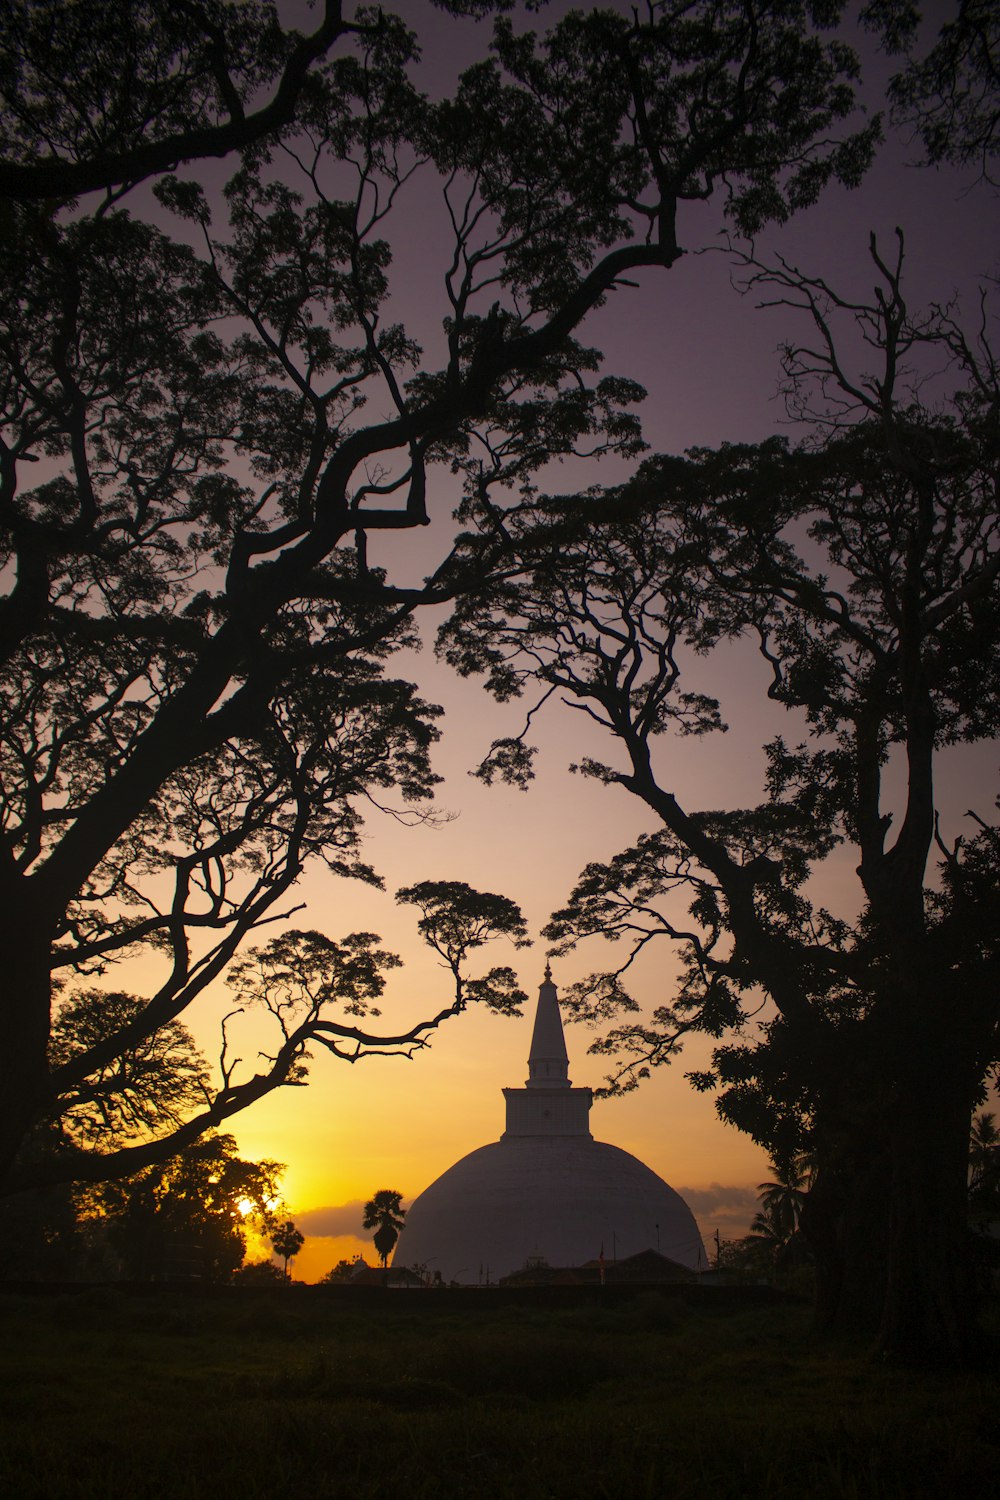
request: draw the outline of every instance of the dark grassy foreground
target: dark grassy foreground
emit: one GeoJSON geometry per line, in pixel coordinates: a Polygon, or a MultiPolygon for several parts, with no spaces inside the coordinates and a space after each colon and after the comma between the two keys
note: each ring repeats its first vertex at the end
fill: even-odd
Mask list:
{"type": "Polygon", "coordinates": [[[917,1497],[991,1492],[1000,1474],[1000,1384],[994,1371],[963,1375],[904,1372],[810,1341],[807,1311],[793,1304],[741,1309],[707,1297],[693,1307],[649,1293],[617,1306],[536,1307],[505,1304],[484,1293],[460,1306],[427,1294],[385,1293],[382,1303],[362,1305],[309,1288],[202,1296],[164,1290],[144,1296],[103,1288],[77,1292],[0,1296],[2,1387],[0,1497],[174,1500],[347,1497],[416,1500],[500,1497],[521,1500],[682,1497],[917,1497]]]}

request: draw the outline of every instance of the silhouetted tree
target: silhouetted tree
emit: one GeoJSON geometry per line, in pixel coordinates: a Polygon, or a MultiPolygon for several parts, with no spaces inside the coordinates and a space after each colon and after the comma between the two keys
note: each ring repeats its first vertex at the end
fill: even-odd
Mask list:
{"type": "Polygon", "coordinates": [[[802,1206],[807,1192],[809,1175],[800,1158],[773,1162],[774,1179],[758,1184],[761,1211],[769,1217],[769,1221],[780,1233],[781,1243],[785,1243],[799,1227],[802,1206]]]}
{"type": "MultiPolygon", "coordinates": [[[[371,882],[359,852],[361,810],[399,799],[418,808],[432,793],[436,709],[391,673],[393,658],[414,639],[414,613],[479,582],[447,558],[423,587],[393,582],[368,554],[381,534],[426,525],[432,465],[464,471],[470,483],[466,525],[496,535],[503,495],[559,454],[635,450],[634,383],[599,373],[599,356],[573,339],[585,316],[642,267],[670,268],[681,255],[679,212],[717,192],[728,218],[746,232],[812,201],[830,177],[853,183],[867,164],[878,126],[844,137],[856,60],[841,41],[811,29],[835,21],[838,5],[739,0],[565,16],[544,39],[497,22],[491,56],[465,72],[451,97],[432,104],[419,90],[418,42],[400,19],[380,10],[329,4],[310,38],[280,30],[274,5],[20,0],[0,34],[4,211],[0,283],[0,676],[6,711],[0,747],[0,942],[7,966],[0,1082],[0,1184],[25,1183],[29,1165],[16,1156],[38,1119],[57,1117],[84,1082],[186,1010],[263,921],[274,922],[306,862],[371,882]],[[152,958],[159,976],[140,1013],[94,1047],[51,1069],[48,1052],[52,976],[109,966],[126,954],[152,958]],[[391,234],[421,178],[421,214],[437,213],[444,231],[442,336],[426,353],[391,315],[391,234]],[[234,151],[226,193],[205,187],[198,160],[234,151]]],[[[295,1077],[305,1043],[323,1034],[305,1021],[249,1078],[226,1071],[206,1109],[139,1146],[79,1154],[73,1169],[83,1180],[136,1171],[295,1077]]]]}
{"type": "Polygon", "coordinates": [[[103,1222],[109,1244],[120,1259],[125,1277],[143,1280],[181,1278],[226,1281],[244,1261],[247,1227],[269,1230],[283,1166],[274,1161],[248,1162],[239,1157],[233,1136],[206,1134],[165,1163],[157,1163],[128,1179],[103,1183],[81,1194],[86,1211],[103,1222]]]}
{"type": "MultiPolygon", "coordinates": [[[[133,1043],[119,1047],[111,1060],[100,1064],[65,1095],[57,1126],[68,1142],[81,1146],[112,1146],[176,1127],[210,1096],[207,1065],[183,1022],[171,1021],[151,1032],[140,1032],[133,1043]]],[[[52,1066],[59,1069],[100,1046],[142,1016],[146,1002],[132,995],[91,989],[76,992],[62,1000],[53,1022],[49,1052],[52,1066]]]]}
{"type": "Polygon", "coordinates": [[[345,36],[370,34],[377,24],[373,17],[348,19],[337,0],[326,0],[320,24],[308,35],[282,30],[274,4],[208,6],[196,0],[175,7],[146,0],[12,0],[7,8],[4,81],[5,111],[0,162],[0,196],[15,200],[66,200],[95,191],[121,188],[193,161],[224,156],[271,138],[295,122],[304,86],[321,61],[345,36]]]}
{"type": "Polygon", "coordinates": [[[890,82],[888,93],[896,119],[917,132],[930,163],[948,162],[977,165],[983,177],[995,183],[996,161],[1000,148],[1000,15],[993,0],[958,0],[927,48],[921,51],[920,28],[923,13],[913,0],[870,0],[863,13],[868,25],[881,34],[890,52],[906,52],[906,65],[890,82]]]}
{"type": "Polygon", "coordinates": [[[264,1259],[244,1263],[232,1276],[233,1284],[252,1286],[284,1285],[287,1279],[286,1274],[270,1259],[264,1259]]]}
{"type": "Polygon", "coordinates": [[[973,1118],[970,1146],[969,1179],[969,1199],[970,1213],[974,1223],[985,1233],[993,1221],[1000,1220],[1000,1133],[994,1113],[982,1111],[973,1118]]]}
{"type": "Polygon", "coordinates": [[[321,1284],[344,1284],[349,1283],[355,1279],[359,1271],[369,1269],[363,1257],[358,1256],[353,1261],[341,1260],[321,1278],[321,1284]]]}
{"type": "Polygon", "coordinates": [[[774,1260],[773,1247],[767,1240],[748,1235],[736,1239],[719,1241],[714,1262],[714,1269],[737,1281],[750,1281],[757,1282],[774,1279],[774,1260]]]}
{"type": "Polygon", "coordinates": [[[378,1190],[364,1206],[363,1225],[364,1229],[374,1229],[374,1245],[381,1259],[383,1268],[387,1267],[388,1258],[394,1247],[404,1223],[406,1211],[401,1207],[402,1194],[392,1190],[378,1190]]]}
{"type": "Polygon", "coordinates": [[[0,1279],[38,1282],[74,1280],[89,1273],[107,1276],[110,1272],[92,1236],[80,1228],[73,1188],[68,1183],[61,1183],[49,1187],[32,1189],[0,1200],[0,1279]]]}
{"type": "MultiPolygon", "coordinates": [[[[742,1032],[694,1082],[719,1087],[722,1114],[783,1159],[808,1149],[817,1170],[801,1219],[817,1255],[820,1312],[833,1323],[879,1331],[885,1348],[919,1354],[965,1348],[971,1310],[966,1203],[969,1119],[998,1055],[1000,830],[973,811],[970,833],[947,840],[935,814],[935,777],[948,747],[994,737],[1000,724],[1000,561],[996,520],[998,372],[987,343],[968,340],[947,311],[911,318],[902,295],[902,240],[895,261],[871,253],[882,284],[864,307],[786,266],[754,270],[762,294],[805,309],[818,338],[785,351],[791,411],[817,423],[815,442],[794,450],[781,440],[646,462],[634,482],[610,493],[530,503],[506,522],[506,546],[533,569],[458,607],[441,645],[461,672],[481,672],[501,699],[530,688],[536,702],[556,694],[610,733],[616,763],[582,762],[582,772],[641,799],[661,826],[607,863],[589,865],[549,930],[563,952],[591,934],[625,942],[628,958],[565,996],[571,1011],[612,1025],[593,1050],[623,1059],[609,1084],[627,1088],[676,1054],[687,1031],[742,1032]],[[756,807],[728,810],[687,808],[659,743],[668,732],[707,734],[723,727],[718,702],[698,689],[697,657],[736,637],[755,641],[769,670],[768,697],[792,716],[794,740],[767,744],[765,797],[756,807]],[[624,980],[636,954],[660,938],[678,944],[685,970],[676,995],[640,1021],[624,980]],[[859,875],[860,916],[830,912],[808,882],[839,849],[859,875]],[[907,362],[926,355],[952,369],[950,400],[933,410],[916,399],[907,362]],[[837,331],[843,316],[881,361],[874,371],[853,372],[837,331]],[[744,1022],[764,998],[774,1009],[750,1041],[744,1022]],[[886,774],[894,762],[903,768],[903,785],[886,774]]],[[[526,732],[495,744],[480,773],[523,782],[532,773],[526,732]]]]}
{"type": "Polygon", "coordinates": [[[778,1205],[764,1202],[756,1212],[750,1226],[749,1234],[746,1238],[767,1252],[767,1259],[773,1263],[776,1254],[787,1242],[792,1232],[787,1216],[778,1205]]]}
{"type": "Polygon", "coordinates": [[[283,1262],[283,1272],[286,1280],[288,1276],[288,1262],[296,1256],[304,1243],[304,1236],[296,1227],[293,1221],[289,1220],[277,1226],[269,1235],[271,1245],[276,1254],[281,1255],[283,1262]]]}
{"type": "Polygon", "coordinates": [[[525,922],[517,905],[502,895],[478,891],[463,882],[424,882],[397,891],[396,902],[418,906],[420,934],[444,959],[453,981],[453,999],[437,1013],[400,1034],[380,1034],[331,1016],[328,1008],[335,1002],[349,1018],[381,1015],[372,1002],[383,993],[384,971],[399,966],[399,958],[373,946],[380,941],[374,933],[353,934],[338,943],[317,932],[287,931],[232,965],[229,981],[244,1008],[263,1009],[273,1016],[281,1031],[285,1048],[295,1060],[289,1078],[298,1082],[305,1076],[306,1042],[318,1043],[335,1056],[352,1062],[374,1048],[384,1055],[409,1055],[427,1045],[427,1035],[474,1002],[499,1015],[518,1015],[526,998],[510,966],[495,966],[477,979],[469,977],[464,969],[469,953],[498,938],[507,938],[517,949],[528,945],[525,922]]]}
{"type": "MultiPolygon", "coordinates": [[[[175,1021],[139,1038],[135,1044],[120,1050],[112,1065],[100,1066],[67,1096],[60,1117],[39,1123],[21,1154],[37,1173],[72,1179],[75,1154],[95,1144],[106,1151],[141,1139],[146,1135],[176,1126],[208,1097],[208,1069],[185,1025],[175,1021]]],[[[18,1240],[18,1254],[6,1256],[6,1273],[28,1279],[71,1278],[111,1274],[97,1221],[78,1215],[77,1195],[67,1181],[56,1181],[54,1185],[29,1190],[0,1201],[0,1232],[18,1240]]],[[[50,1038],[50,1059],[55,1067],[87,1052],[142,1013],[144,1002],[124,993],[86,990],[60,996],[50,1038]]]]}
{"type": "Polygon", "coordinates": [[[794,1275],[813,1261],[808,1246],[799,1228],[799,1215],[806,1196],[802,1188],[805,1176],[788,1163],[776,1168],[776,1180],[760,1184],[759,1205],[745,1237],[727,1243],[720,1251],[719,1268],[770,1281],[781,1280],[790,1273],[794,1275]]]}

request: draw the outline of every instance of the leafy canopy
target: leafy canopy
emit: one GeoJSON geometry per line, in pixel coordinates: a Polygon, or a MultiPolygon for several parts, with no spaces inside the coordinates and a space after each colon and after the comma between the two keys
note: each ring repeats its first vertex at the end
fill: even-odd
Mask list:
{"type": "MultiPolygon", "coordinates": [[[[465,522],[485,540],[500,534],[503,508],[553,456],[639,450],[635,383],[609,372],[577,335],[586,316],[639,269],[668,269],[681,253],[683,205],[712,196],[743,230],[789,215],[832,178],[854,182],[871,154],[878,126],[852,130],[855,55],[827,28],[839,15],[836,5],[716,3],[568,15],[538,37],[501,18],[489,49],[444,98],[427,98],[417,37],[397,15],[327,3],[309,36],[286,28],[266,0],[193,0],[168,8],[147,0],[17,3],[0,39],[2,233],[0,351],[0,918],[14,962],[5,1007],[0,1149],[5,1173],[39,1118],[57,1118],[96,1076],[184,1013],[269,922],[289,922],[293,887],[307,863],[372,883],[359,843],[366,813],[422,817],[437,781],[430,762],[439,714],[395,668],[417,637],[416,612],[478,585],[490,559],[452,552],[435,478],[452,470],[466,480],[465,522]],[[48,1048],[51,982],[103,977],[122,959],[146,960],[154,977],[141,1009],[53,1069],[48,1048]],[[404,300],[392,253],[420,212],[445,236],[427,349],[399,319],[404,300]],[[381,536],[433,521],[443,528],[438,566],[423,586],[389,577],[376,553],[381,536]],[[204,163],[223,157],[226,185],[204,163]]],[[[74,1170],[91,1179],[161,1159],[299,1073],[307,1043],[346,1036],[313,1002],[336,970],[349,1008],[373,998],[374,968],[350,945],[293,937],[268,957],[285,976],[310,953],[316,971],[294,1021],[289,998],[268,990],[274,1041],[257,1072],[237,1072],[229,1049],[205,1110],[138,1146],[78,1153],[74,1170]]],[[[516,1004],[510,975],[454,1000],[516,1004]]],[[[268,985],[238,970],[249,997],[268,985]]]]}
{"type": "MultiPolygon", "coordinates": [[[[889,1059],[910,1028],[930,1025],[942,992],[961,973],[964,1062],[969,1100],[995,1058],[995,830],[982,815],[949,843],[935,821],[934,774],[947,747],[994,737],[1000,727],[1000,568],[995,500],[997,369],[945,311],[914,318],[904,302],[898,263],[876,259],[886,283],[864,317],[883,365],[854,376],[827,338],[785,351],[791,395],[827,414],[820,438],[793,448],[784,439],[648,460],[630,483],[613,491],[529,501],[505,521],[505,544],[522,565],[490,591],[458,602],[438,647],[460,673],[480,673],[500,700],[531,693],[532,711],[553,696],[603,730],[614,759],[581,761],[580,772],[641,797],[660,825],[611,860],[589,865],[548,931],[562,952],[595,935],[625,945],[624,961],[578,984],[568,1005],[594,1022],[612,1022],[637,1010],[626,984],[631,963],[658,938],[677,944],[685,965],[677,993],[648,1019],[612,1023],[594,1049],[621,1062],[608,1083],[626,1088],[673,1055],[692,1028],[721,1039],[766,997],[776,1007],[761,1048],[737,1042],[718,1051],[716,1072],[695,1077],[700,1086],[724,1083],[720,1106],[728,1117],[784,1156],[807,1145],[821,1094],[864,1087],[897,1068],[889,1059]],[[697,690],[699,659],[738,639],[755,641],[768,670],[767,695],[787,712],[795,728],[765,745],[765,796],[749,808],[691,808],[671,786],[664,737],[724,731],[719,702],[697,690]],[[861,920],[828,909],[812,884],[815,871],[844,846],[860,877],[861,920]],[[907,389],[907,359],[923,347],[951,361],[949,407],[932,411],[907,389]],[[896,756],[909,767],[901,817],[889,812],[896,756]],[[892,977],[901,963],[914,986],[903,1000],[892,977]]],[[[787,267],[758,281],[797,301],[832,338],[836,317],[858,311],[787,267]]],[[[526,785],[533,760],[525,732],[494,744],[479,773],[526,785]]]]}

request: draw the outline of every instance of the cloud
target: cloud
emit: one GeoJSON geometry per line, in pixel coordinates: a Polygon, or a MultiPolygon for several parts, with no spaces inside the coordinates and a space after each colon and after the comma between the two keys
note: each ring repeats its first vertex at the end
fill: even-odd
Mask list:
{"type": "MultiPolygon", "coordinates": [[[[725,1237],[737,1237],[746,1233],[750,1222],[759,1207],[757,1187],[752,1185],[727,1185],[712,1183],[706,1187],[698,1188],[679,1187],[677,1191],[691,1209],[704,1235],[710,1237],[717,1227],[725,1237]]],[[[317,1238],[338,1238],[349,1236],[359,1239],[368,1239],[362,1227],[365,1200],[357,1199],[345,1203],[306,1210],[295,1215],[296,1226],[307,1236],[317,1238]]]]}
{"type": "Polygon", "coordinates": [[[295,1223],[302,1233],[310,1236],[335,1238],[349,1235],[358,1236],[363,1234],[362,1225],[365,1201],[359,1198],[340,1205],[321,1207],[304,1211],[295,1215],[295,1223]]]}
{"type": "Polygon", "coordinates": [[[707,1246],[718,1234],[723,1241],[741,1238],[748,1232],[752,1219],[759,1208],[758,1189],[752,1185],[725,1185],[714,1183],[702,1188],[681,1187],[676,1189],[691,1209],[707,1246]]]}
{"type": "Polygon", "coordinates": [[[713,1182],[708,1187],[699,1189],[680,1187],[676,1190],[696,1215],[705,1215],[716,1213],[735,1215],[747,1212],[754,1213],[758,1207],[758,1191],[756,1186],[746,1185],[726,1186],[713,1182]]]}

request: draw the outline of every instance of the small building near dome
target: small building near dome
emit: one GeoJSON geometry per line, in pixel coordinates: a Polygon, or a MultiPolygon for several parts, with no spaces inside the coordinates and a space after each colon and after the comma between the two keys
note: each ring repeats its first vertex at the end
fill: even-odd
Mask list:
{"type": "Polygon", "coordinates": [[[646,1288],[654,1286],[689,1284],[699,1279],[693,1269],[661,1255],[654,1250],[644,1250],[633,1256],[609,1262],[600,1258],[575,1267],[551,1267],[539,1257],[531,1257],[523,1269],[502,1278],[501,1285],[507,1287],[566,1285],[631,1285],[646,1288]]]}
{"type": "Polygon", "coordinates": [[[547,969],[539,994],[529,1054],[529,1075],[523,1088],[505,1088],[506,1129],[500,1140],[474,1150],[436,1179],[411,1205],[394,1254],[394,1265],[424,1265],[446,1283],[472,1284],[497,1283],[539,1257],[553,1267],[581,1266],[603,1255],[607,1264],[652,1250],[694,1272],[708,1267],[701,1236],[689,1207],[675,1190],[628,1151],[594,1139],[589,1127],[593,1091],[571,1085],[557,990],[547,969]]]}

